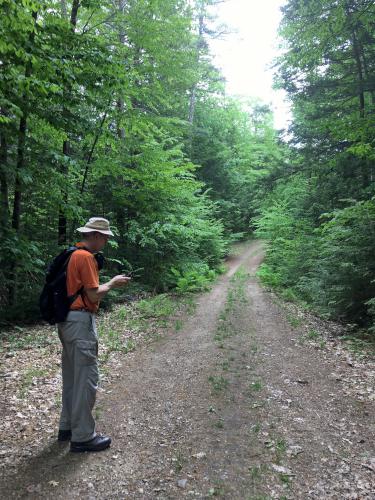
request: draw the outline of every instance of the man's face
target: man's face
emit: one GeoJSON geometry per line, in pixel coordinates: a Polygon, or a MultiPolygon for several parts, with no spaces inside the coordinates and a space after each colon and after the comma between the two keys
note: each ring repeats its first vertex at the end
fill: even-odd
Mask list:
{"type": "Polygon", "coordinates": [[[95,251],[100,251],[103,249],[107,242],[109,238],[109,235],[106,235],[98,232],[98,233],[95,234],[95,251]]]}

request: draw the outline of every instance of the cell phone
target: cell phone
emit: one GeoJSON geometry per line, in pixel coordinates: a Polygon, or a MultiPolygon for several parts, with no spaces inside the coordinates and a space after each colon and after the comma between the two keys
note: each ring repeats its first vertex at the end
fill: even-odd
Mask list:
{"type": "Polygon", "coordinates": [[[123,271],[123,275],[131,279],[139,277],[140,275],[139,271],[141,271],[145,268],[136,268],[138,269],[128,270],[123,271]]]}

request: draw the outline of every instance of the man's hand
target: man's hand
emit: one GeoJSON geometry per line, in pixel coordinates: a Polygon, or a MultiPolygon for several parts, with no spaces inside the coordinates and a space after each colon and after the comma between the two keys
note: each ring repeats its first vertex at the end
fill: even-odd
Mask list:
{"type": "Polygon", "coordinates": [[[105,284],[101,285],[97,288],[93,289],[85,289],[85,292],[91,302],[96,303],[104,297],[111,289],[115,288],[119,288],[124,286],[128,284],[131,279],[130,277],[123,275],[118,275],[114,277],[109,281],[105,284]]]}
{"type": "Polygon", "coordinates": [[[108,283],[109,287],[112,288],[119,288],[124,286],[128,284],[131,279],[131,278],[125,275],[117,275],[111,279],[108,283]]]}

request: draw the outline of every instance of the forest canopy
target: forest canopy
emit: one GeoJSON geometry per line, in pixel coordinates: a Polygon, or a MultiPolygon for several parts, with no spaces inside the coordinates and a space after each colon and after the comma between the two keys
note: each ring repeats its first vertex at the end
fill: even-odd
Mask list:
{"type": "Polygon", "coordinates": [[[215,23],[211,15],[215,0],[119,0],[113,1],[1,0],[2,19],[0,27],[0,135],[1,231],[0,302],[3,317],[21,319],[35,316],[38,296],[47,264],[60,249],[76,241],[75,229],[93,215],[108,217],[117,234],[108,253],[107,266],[120,272],[137,268],[139,281],[154,290],[170,289],[185,283],[185,288],[209,279],[219,267],[229,241],[250,233],[250,218],[254,212],[253,187],[259,177],[279,162],[280,154],[269,108],[255,101],[252,105],[225,96],[223,77],[213,65],[209,51],[208,38],[215,35],[215,23]]]}
{"type": "Polygon", "coordinates": [[[226,96],[224,79],[213,63],[208,41],[223,31],[213,17],[217,0],[31,0],[0,0],[2,14],[0,28],[0,315],[7,320],[37,318],[37,300],[48,262],[63,248],[77,240],[75,229],[92,216],[108,217],[117,235],[107,253],[108,272],[136,269],[139,286],[153,291],[199,289],[216,274],[230,242],[255,234],[268,241],[268,253],[259,275],[289,299],[301,300],[325,316],[356,323],[374,333],[375,301],[375,203],[374,199],[375,125],[375,2],[368,0],[288,0],[282,9],[280,32],[282,50],[276,64],[275,86],[285,90],[292,107],[293,120],[287,135],[274,130],[271,108],[265,103],[226,96]]]}
{"type": "Polygon", "coordinates": [[[283,18],[280,28],[284,51],[278,62],[277,85],[286,90],[292,104],[293,116],[290,145],[293,160],[286,169],[273,174],[264,180],[265,201],[257,221],[257,233],[270,241],[268,256],[262,272],[265,281],[281,289],[287,296],[302,299],[325,315],[360,324],[374,333],[375,303],[375,31],[375,3],[367,0],[314,0],[307,2],[289,0],[283,8],[283,18]]]}

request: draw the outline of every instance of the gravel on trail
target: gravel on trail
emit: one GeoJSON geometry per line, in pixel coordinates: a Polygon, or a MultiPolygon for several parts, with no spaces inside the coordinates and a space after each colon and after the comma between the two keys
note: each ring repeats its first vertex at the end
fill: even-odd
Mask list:
{"type": "MultiPolygon", "coordinates": [[[[71,499],[177,499],[184,498],[267,499],[375,499],[375,402],[370,391],[359,394],[342,381],[357,376],[356,361],[333,349],[302,342],[299,327],[291,325],[286,313],[273,296],[259,285],[254,274],[263,257],[263,243],[254,241],[241,246],[241,251],[228,260],[228,270],[208,292],[200,295],[196,309],[177,332],[171,330],[153,343],[141,346],[121,360],[121,374],[101,398],[98,426],[101,432],[111,435],[113,442],[110,449],[100,453],[70,454],[68,445],[49,440],[42,451],[1,475],[0,498],[71,499]]],[[[372,363],[368,361],[367,377],[373,381],[372,363]]]]}

